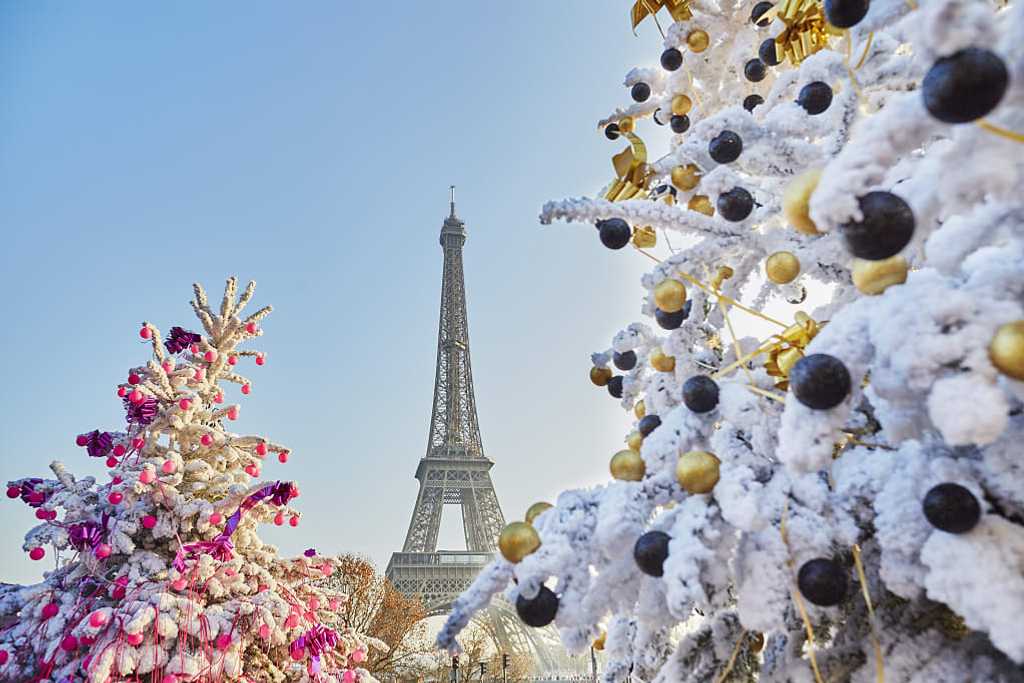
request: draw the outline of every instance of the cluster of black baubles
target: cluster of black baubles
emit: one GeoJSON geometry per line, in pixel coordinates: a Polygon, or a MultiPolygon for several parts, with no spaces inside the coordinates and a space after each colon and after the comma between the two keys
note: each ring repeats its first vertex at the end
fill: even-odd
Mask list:
{"type": "Polygon", "coordinates": [[[638,422],[638,431],[642,436],[646,437],[661,425],[660,417],[656,415],[646,415],[638,422]]]}
{"type": "Polygon", "coordinates": [[[682,396],[684,404],[694,413],[706,413],[715,409],[719,402],[719,388],[716,382],[706,375],[696,375],[686,380],[682,389],[682,396]]]}
{"type": "Polygon", "coordinates": [[[797,102],[809,115],[817,115],[822,113],[828,109],[833,99],[833,92],[831,87],[826,83],[819,81],[814,81],[804,86],[798,95],[797,102]]]}
{"type": "Polygon", "coordinates": [[[848,369],[839,359],[827,354],[818,353],[805,356],[796,362],[790,371],[788,378],[791,390],[799,402],[810,408],[818,410],[831,409],[841,403],[851,391],[851,379],[848,369]]]}
{"type": "Polygon", "coordinates": [[[860,22],[868,12],[869,6],[869,0],[824,0],[824,11],[828,23],[837,28],[849,28],[860,22]]]}
{"type": "Polygon", "coordinates": [[[641,103],[646,101],[651,95],[651,88],[647,83],[639,82],[632,86],[631,91],[631,97],[637,102],[641,103]]]}
{"type": "Polygon", "coordinates": [[[763,41],[759,46],[758,55],[762,62],[769,66],[774,66],[779,65],[780,61],[777,55],[774,39],[770,38],[763,41]]]}
{"type": "Polygon", "coordinates": [[[752,94],[744,98],[742,105],[749,112],[753,112],[754,108],[764,103],[764,98],[757,94],[752,94]]]}
{"type": "Polygon", "coordinates": [[[610,123],[605,127],[604,132],[605,136],[610,140],[616,140],[620,135],[620,126],[616,123],[610,123]]]}
{"type": "Polygon", "coordinates": [[[515,607],[520,619],[529,626],[538,628],[546,626],[554,620],[559,606],[558,597],[547,586],[542,586],[537,595],[531,599],[526,599],[521,595],[517,598],[515,607]]]}
{"type": "Polygon", "coordinates": [[[743,143],[741,137],[735,132],[728,130],[724,130],[710,141],[708,148],[708,152],[711,158],[716,162],[720,164],[725,164],[730,163],[739,158],[743,148],[743,143]]]}
{"type": "Polygon", "coordinates": [[[595,224],[599,232],[599,237],[603,245],[610,249],[620,249],[626,246],[630,241],[632,232],[630,227],[626,221],[620,218],[598,220],[595,224]]]}
{"type": "Polygon", "coordinates": [[[760,82],[765,78],[767,73],[765,63],[758,58],[754,58],[747,61],[744,66],[744,75],[747,80],[753,82],[760,82]]]}
{"type": "Polygon", "coordinates": [[[976,526],[981,516],[981,509],[978,501],[971,491],[961,485],[953,483],[942,483],[930,489],[923,500],[923,512],[930,524],[940,530],[956,534],[968,532],[976,526]]]}
{"type": "Polygon", "coordinates": [[[885,191],[874,191],[859,197],[858,202],[862,217],[861,221],[851,221],[842,225],[841,230],[848,249],[856,257],[869,260],[881,260],[896,255],[911,241],[915,227],[915,218],[912,210],[904,200],[896,195],[885,191]]]}
{"type": "Polygon", "coordinates": [[[765,1],[757,3],[753,8],[751,14],[751,22],[760,27],[767,27],[770,22],[766,19],[760,18],[773,7],[773,3],[765,1]]]}
{"type": "Polygon", "coordinates": [[[1008,85],[1009,75],[1004,61],[992,51],[982,48],[970,47],[938,60],[929,70],[922,82],[922,89],[925,107],[934,118],[946,123],[963,123],[976,120],[990,113],[1002,100],[1008,85]]]}
{"type": "Polygon", "coordinates": [[[664,563],[669,553],[668,545],[671,537],[663,531],[649,531],[640,536],[636,542],[633,553],[636,563],[642,572],[650,576],[661,577],[664,573],[664,563]]]}
{"type": "Polygon", "coordinates": [[[613,352],[613,362],[618,369],[625,371],[631,370],[636,366],[637,358],[635,351],[630,350],[622,353],[613,352]]]}
{"type": "Polygon", "coordinates": [[[615,398],[621,398],[623,393],[623,377],[620,375],[614,375],[608,382],[606,386],[610,395],[615,398]]]}
{"type": "Polygon", "coordinates": [[[671,330],[679,328],[688,317],[692,307],[692,299],[688,299],[681,310],[674,312],[666,312],[656,307],[654,313],[656,321],[660,327],[667,330],[671,330]]]}
{"type": "Polygon", "coordinates": [[[686,132],[690,126],[690,121],[687,115],[672,115],[670,122],[670,126],[673,131],[678,134],[686,132]]]}
{"type": "Polygon", "coordinates": [[[807,600],[816,605],[826,607],[838,605],[844,600],[848,587],[848,578],[842,566],[834,560],[823,558],[817,558],[804,563],[799,569],[797,582],[800,592],[807,600]]]}
{"type": "Polygon", "coordinates": [[[741,187],[734,187],[728,191],[719,195],[717,202],[717,209],[721,217],[729,221],[736,222],[746,219],[752,211],[754,204],[753,198],[747,190],[741,187]]]}
{"type": "Polygon", "coordinates": [[[668,71],[676,71],[682,65],[683,57],[681,52],[675,48],[668,48],[661,54],[660,61],[662,67],[668,71]]]}

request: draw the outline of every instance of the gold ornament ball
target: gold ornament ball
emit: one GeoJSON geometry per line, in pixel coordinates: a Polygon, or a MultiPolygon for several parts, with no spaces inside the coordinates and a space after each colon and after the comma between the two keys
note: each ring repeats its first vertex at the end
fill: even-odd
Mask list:
{"type": "Polygon", "coordinates": [[[611,369],[606,367],[592,367],[590,371],[590,380],[597,386],[606,386],[613,375],[611,369]]]}
{"type": "Polygon", "coordinates": [[[498,540],[499,549],[504,558],[510,562],[517,563],[540,547],[541,543],[538,533],[529,523],[516,521],[509,524],[502,530],[498,540]]]}
{"type": "Polygon", "coordinates": [[[686,40],[689,49],[695,53],[703,52],[709,45],[709,35],[704,30],[698,29],[688,33],[686,40]]]}
{"type": "Polygon", "coordinates": [[[687,205],[688,209],[701,213],[708,216],[713,216],[715,211],[708,197],[704,195],[695,195],[690,198],[687,205]]]}
{"type": "Polygon", "coordinates": [[[878,295],[884,292],[890,286],[902,284],[906,281],[908,273],[908,264],[905,258],[899,254],[882,260],[870,260],[855,258],[852,267],[852,277],[854,285],[861,293],[869,295],[878,295]]]}
{"type": "Polygon", "coordinates": [[[670,372],[674,371],[676,362],[674,357],[665,354],[660,347],[652,351],[650,357],[650,363],[655,369],[661,372],[670,372]]]}
{"type": "Polygon", "coordinates": [[[643,437],[637,430],[629,434],[626,442],[629,449],[639,453],[643,442],[643,437]]]}
{"type": "Polygon", "coordinates": [[[532,525],[535,518],[545,511],[552,508],[552,504],[545,502],[537,502],[530,506],[526,512],[525,517],[525,523],[532,525]]]}
{"type": "Polygon", "coordinates": [[[644,401],[640,399],[634,406],[634,413],[637,419],[640,419],[644,417],[646,413],[646,407],[644,401]]]}
{"type": "Polygon", "coordinates": [[[789,251],[780,251],[772,254],[768,257],[765,263],[765,270],[768,279],[774,283],[779,284],[786,284],[793,281],[800,273],[800,263],[797,257],[789,251]]]}
{"type": "Polygon", "coordinates": [[[645,473],[645,464],[638,451],[627,449],[616,453],[611,460],[610,465],[610,470],[612,477],[618,480],[631,481],[641,481],[645,473]]]}
{"type": "Polygon", "coordinates": [[[820,234],[809,215],[809,201],[821,178],[822,169],[811,169],[796,177],[792,180],[785,190],[782,198],[783,212],[788,222],[800,233],[810,235],[820,234]]]}
{"type": "Polygon", "coordinates": [[[993,337],[988,350],[990,359],[995,367],[1002,373],[1014,379],[1024,381],[1024,320],[1017,320],[1000,326],[993,337]]]}
{"type": "Polygon", "coordinates": [[[618,124],[620,131],[624,133],[629,133],[634,131],[635,125],[635,120],[631,116],[626,116],[619,120],[618,124]]]}
{"type": "Polygon", "coordinates": [[[684,166],[680,165],[673,168],[671,172],[671,181],[674,186],[681,190],[688,191],[693,189],[699,184],[701,175],[699,169],[696,165],[691,163],[684,166]]]}
{"type": "Polygon", "coordinates": [[[602,631],[600,635],[593,641],[593,649],[597,651],[603,651],[605,647],[607,634],[606,632],[602,631]]]}
{"type": "Polygon", "coordinates": [[[704,451],[690,451],[681,455],[677,463],[676,472],[677,482],[690,494],[703,494],[712,491],[719,478],[719,469],[720,461],[714,454],[704,451]]]}
{"type": "Polygon", "coordinates": [[[692,107],[692,100],[686,95],[684,94],[674,95],[671,104],[672,115],[684,115],[688,114],[692,107]]]}
{"type": "Polygon", "coordinates": [[[654,290],[654,298],[656,306],[663,311],[669,313],[677,312],[683,309],[687,298],[687,293],[684,285],[679,281],[672,279],[666,279],[657,285],[654,290]]]}

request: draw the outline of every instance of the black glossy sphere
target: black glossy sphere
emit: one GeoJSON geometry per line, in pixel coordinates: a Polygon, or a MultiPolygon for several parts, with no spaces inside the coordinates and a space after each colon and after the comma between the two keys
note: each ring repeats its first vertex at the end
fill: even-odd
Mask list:
{"type": "Polygon", "coordinates": [[[765,40],[760,44],[758,52],[759,57],[766,65],[773,66],[779,65],[780,61],[777,56],[774,39],[770,38],[765,40]]]}
{"type": "Polygon", "coordinates": [[[923,500],[923,512],[929,523],[940,530],[956,534],[965,533],[974,528],[980,519],[981,509],[978,501],[971,491],[961,485],[953,483],[942,483],[930,489],[923,500]]]}
{"type": "Polygon", "coordinates": [[[520,595],[516,601],[516,611],[522,621],[532,627],[538,628],[546,626],[554,620],[559,606],[558,597],[547,586],[542,586],[537,595],[531,599],[527,599],[520,595]]]}
{"type": "Polygon", "coordinates": [[[605,136],[610,140],[614,140],[620,137],[620,126],[616,123],[611,123],[605,127],[604,132],[605,136]]]}
{"type": "Polygon", "coordinates": [[[858,198],[862,219],[858,221],[852,221],[841,226],[841,230],[849,251],[856,257],[869,260],[881,260],[896,255],[911,241],[915,227],[915,218],[912,210],[903,199],[892,193],[883,191],[875,191],[858,198]]]}
{"type": "Polygon", "coordinates": [[[656,321],[660,327],[667,330],[671,330],[679,328],[688,317],[690,313],[692,305],[692,299],[688,299],[681,310],[669,313],[656,308],[654,313],[656,321]]]}
{"type": "Polygon", "coordinates": [[[838,359],[830,355],[818,353],[805,356],[796,362],[790,372],[789,377],[790,388],[797,399],[807,407],[818,410],[831,409],[841,403],[851,391],[851,378],[845,365],[838,359]]]}
{"type": "Polygon", "coordinates": [[[638,430],[642,436],[646,437],[658,427],[661,425],[661,420],[659,416],[655,415],[646,415],[638,422],[638,430]]]}
{"type": "Polygon", "coordinates": [[[683,386],[682,395],[684,404],[692,411],[696,413],[705,413],[715,409],[719,401],[719,388],[716,382],[706,375],[697,375],[687,379],[683,386]]]}
{"type": "Polygon", "coordinates": [[[720,164],[730,163],[738,159],[742,152],[743,146],[742,140],[738,134],[729,130],[724,130],[711,140],[708,148],[709,154],[713,160],[720,164]]]}
{"type": "Polygon", "coordinates": [[[680,134],[686,132],[690,126],[690,121],[687,115],[673,115],[670,120],[670,125],[673,132],[680,134]]]}
{"type": "Polygon", "coordinates": [[[662,120],[659,115],[663,111],[659,108],[654,111],[652,118],[657,125],[661,126],[665,125],[666,122],[662,120]]]}
{"type": "Polygon", "coordinates": [[[798,573],[798,586],[802,595],[813,604],[826,607],[838,605],[844,600],[848,587],[848,579],[846,573],[841,565],[833,560],[824,558],[815,558],[803,564],[798,573]]]}
{"type": "Polygon", "coordinates": [[[633,553],[635,561],[642,572],[655,577],[661,577],[664,572],[663,565],[668,556],[670,536],[662,531],[649,531],[640,536],[636,542],[633,553]]]}
{"type": "Polygon", "coordinates": [[[683,59],[682,54],[677,48],[669,48],[664,51],[660,58],[660,62],[663,68],[669,71],[676,71],[682,64],[683,59]]]}
{"type": "Polygon", "coordinates": [[[1005,94],[1009,79],[1009,75],[1004,61],[992,51],[982,48],[973,47],[961,50],[947,57],[940,58],[929,70],[922,82],[922,89],[925,107],[933,117],[946,123],[963,123],[973,121],[986,115],[995,109],[1005,94]]]}
{"type": "Polygon", "coordinates": [[[620,249],[627,245],[631,238],[631,229],[627,222],[620,218],[613,218],[598,221],[596,225],[599,231],[599,236],[603,245],[610,249],[620,249]]]}
{"type": "Polygon", "coordinates": [[[762,15],[773,8],[773,3],[765,1],[757,3],[753,8],[751,14],[751,22],[760,27],[764,27],[768,26],[770,22],[766,19],[761,19],[762,15]]]}
{"type": "Polygon", "coordinates": [[[747,190],[741,187],[736,187],[718,196],[717,202],[717,209],[722,218],[734,222],[741,221],[748,217],[752,211],[754,204],[753,198],[747,190]]]}
{"type": "Polygon", "coordinates": [[[806,84],[801,90],[796,101],[809,115],[817,115],[822,113],[828,109],[833,99],[833,91],[829,85],[820,81],[817,81],[806,84]]]}
{"type": "Polygon", "coordinates": [[[633,369],[636,365],[637,361],[636,353],[632,350],[621,353],[617,352],[613,352],[613,362],[615,366],[621,370],[626,371],[633,369]]]}
{"type": "Polygon", "coordinates": [[[606,386],[609,394],[615,398],[621,398],[623,393],[623,377],[620,375],[614,375],[608,382],[606,386]]]}
{"type": "Polygon", "coordinates": [[[637,102],[644,102],[650,97],[651,91],[650,86],[643,82],[638,82],[631,87],[631,97],[637,102]]]}
{"type": "Polygon", "coordinates": [[[760,95],[752,94],[743,99],[743,106],[748,112],[752,112],[759,105],[763,104],[764,100],[760,95]]]}
{"type": "Polygon", "coordinates": [[[860,22],[868,12],[869,6],[869,0],[824,0],[824,11],[828,22],[837,28],[849,28],[860,22]]]}
{"type": "Polygon", "coordinates": [[[744,66],[744,75],[747,80],[753,82],[759,82],[763,80],[767,74],[765,63],[758,58],[754,58],[747,61],[744,66]]]}

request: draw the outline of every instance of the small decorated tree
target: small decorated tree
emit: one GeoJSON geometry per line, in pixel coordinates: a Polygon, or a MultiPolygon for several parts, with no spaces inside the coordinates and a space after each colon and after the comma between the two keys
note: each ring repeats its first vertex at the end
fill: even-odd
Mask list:
{"type": "Polygon", "coordinates": [[[261,335],[260,323],[271,307],[241,317],[255,290],[252,281],[240,296],[231,277],[218,311],[212,308],[199,284],[192,305],[206,334],[173,327],[165,340],[154,325],[144,322],[138,334],[152,345],[153,358],[132,370],[116,390],[126,410],[126,427],[119,431],[94,430],[78,435],[76,442],[87,456],[106,459],[109,481],[74,477],[62,462],[52,462],[53,479],[31,478],[8,482],[7,496],[33,506],[41,523],[26,534],[24,548],[34,561],[56,553],[56,567],[37,585],[0,587],[0,677],[10,681],[183,683],[187,681],[340,681],[373,680],[358,665],[367,657],[367,643],[357,633],[327,628],[346,596],[320,586],[335,567],[311,549],[297,559],[284,559],[257,534],[260,523],[299,525],[300,513],[291,507],[300,490],[291,481],[259,482],[263,460],[269,454],[286,463],[289,449],[263,436],[233,434],[226,426],[239,417],[240,405],[226,404],[222,383],[236,383],[247,396],[253,384],[237,371],[240,360],[266,361],[262,353],[238,346],[261,335]]]}

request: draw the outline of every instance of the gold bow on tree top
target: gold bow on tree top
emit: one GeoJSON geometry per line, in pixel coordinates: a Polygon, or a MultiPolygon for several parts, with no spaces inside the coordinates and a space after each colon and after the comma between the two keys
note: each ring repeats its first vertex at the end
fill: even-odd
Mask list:
{"type": "Polygon", "coordinates": [[[663,8],[667,8],[674,21],[689,20],[692,16],[689,6],[691,0],[636,0],[632,7],[631,12],[632,27],[635,33],[636,27],[648,16],[654,16],[656,21],[656,14],[663,8]]]}
{"type": "Polygon", "coordinates": [[[822,0],[782,0],[761,17],[770,21],[777,18],[787,27],[775,39],[776,58],[781,61],[789,60],[792,65],[797,66],[808,56],[828,46],[829,39],[833,36],[842,35],[842,31],[830,25],[825,18],[822,0]]]}

